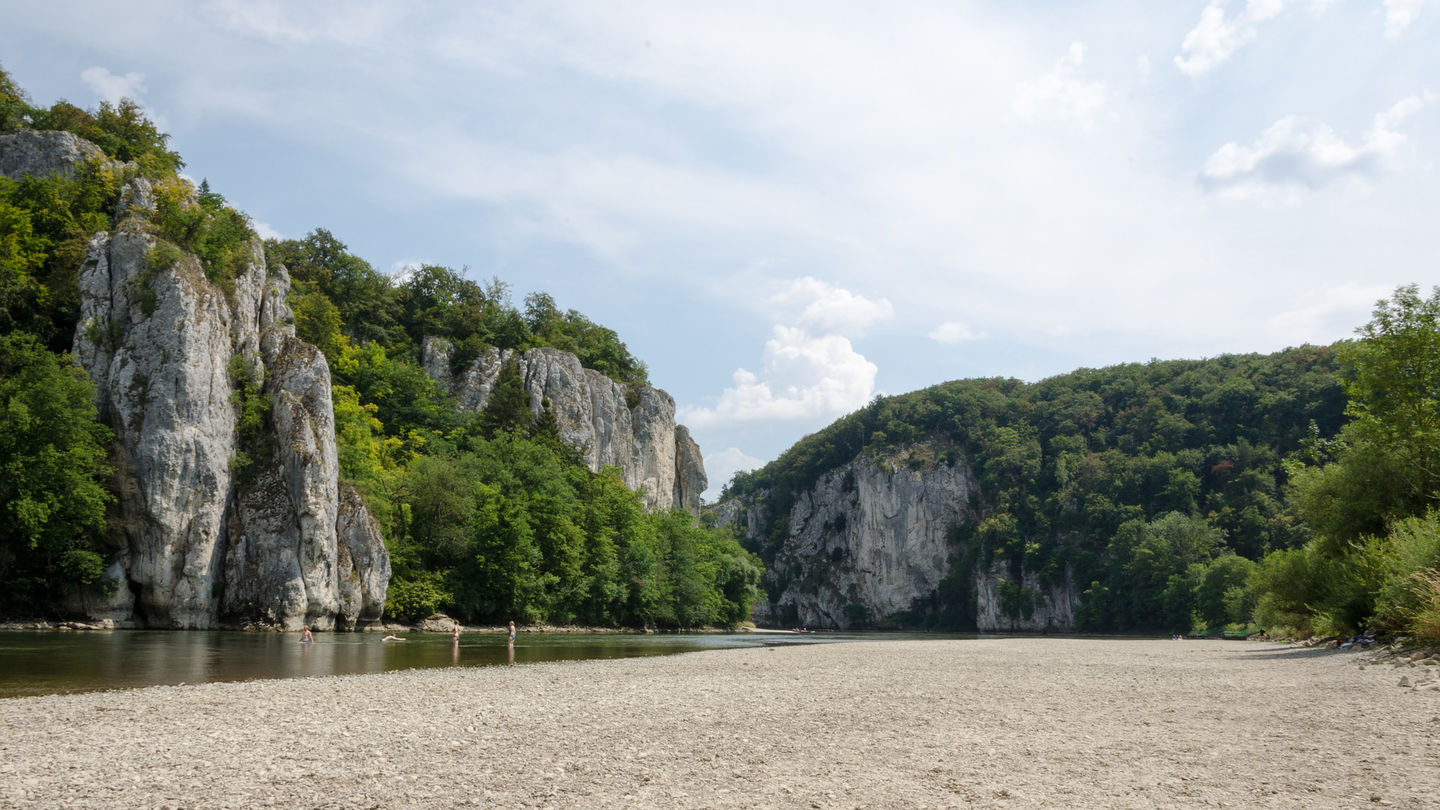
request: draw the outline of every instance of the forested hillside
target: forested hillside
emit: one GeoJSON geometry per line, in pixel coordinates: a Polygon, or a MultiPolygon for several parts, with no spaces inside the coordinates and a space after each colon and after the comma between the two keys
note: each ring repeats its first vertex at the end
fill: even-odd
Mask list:
{"type": "Polygon", "coordinates": [[[792,507],[827,473],[861,458],[896,460],[916,470],[958,463],[972,468],[978,485],[969,516],[951,525],[949,571],[933,593],[899,614],[866,617],[879,626],[975,627],[976,573],[990,571],[997,561],[1009,572],[1000,586],[1001,609],[1013,617],[1028,616],[1047,587],[1072,583],[1077,592],[1076,629],[1100,632],[1264,628],[1297,632],[1347,632],[1363,627],[1416,628],[1417,615],[1435,616],[1435,567],[1440,564],[1440,537],[1431,508],[1440,492],[1436,423],[1440,397],[1440,293],[1427,300],[1406,287],[1381,306],[1359,340],[1332,347],[1302,347],[1271,355],[1224,356],[1204,361],[1160,361],[1073,372],[1032,384],[1007,379],[963,380],[876,401],[798,443],[774,462],[753,473],[736,475],[721,498],[747,503],[759,520],[748,542],[767,564],[769,592],[780,593],[798,576],[822,579],[843,553],[812,561],[813,571],[775,570],[774,562],[790,540],[792,507]],[[1038,574],[1039,589],[1023,587],[1027,574],[1038,574]]]}
{"type": "MultiPolygon", "coordinates": [[[[574,353],[582,363],[631,388],[647,383],[646,369],[611,330],[537,292],[515,307],[504,282],[477,283],[446,267],[420,267],[398,282],[378,272],[327,231],[319,228],[303,239],[266,242],[267,264],[289,268],[296,335],[321,349],[330,367],[340,475],[356,487],[381,525],[393,564],[386,615],[413,619],[441,609],[465,621],[516,621],[676,627],[734,624],[745,619],[758,594],[759,564],[725,532],[699,527],[687,512],[649,514],[612,469],[593,474],[561,439],[548,412],[533,418],[515,379],[501,385],[482,413],[464,413],[420,365],[422,341],[431,336],[449,340],[457,370],[488,348],[520,349],[547,346],[574,353]]],[[[95,582],[113,554],[105,505],[115,502],[107,449],[110,431],[97,419],[92,387],[68,357],[79,319],[78,275],[91,235],[114,228],[122,188],[131,177],[147,178],[154,190],[149,261],[157,273],[168,270],[182,254],[198,256],[210,281],[228,290],[255,237],[247,219],[204,181],[197,188],[177,173],[185,165],[139,108],[128,100],[88,112],[62,101],[47,108],[37,106],[0,70],[0,134],[46,130],[69,131],[100,148],[75,173],[0,179],[0,466],[0,614],[54,613],[64,592],[95,582]]],[[[242,483],[257,457],[274,452],[266,385],[242,364],[232,364],[233,400],[242,413],[241,440],[230,463],[242,483]]]]}

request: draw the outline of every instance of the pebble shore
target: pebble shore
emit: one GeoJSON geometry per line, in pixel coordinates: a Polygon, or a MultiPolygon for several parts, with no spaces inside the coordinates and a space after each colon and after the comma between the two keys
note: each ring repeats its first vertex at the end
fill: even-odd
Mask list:
{"type": "Polygon", "coordinates": [[[1249,642],[990,638],[977,640],[885,641],[713,651],[652,658],[407,671],[374,675],[212,684],[0,700],[0,808],[449,808],[453,807],[658,808],[1028,807],[1113,808],[1217,807],[1274,808],[1435,807],[1440,793],[1440,691],[1412,686],[1434,668],[1402,660],[1382,664],[1362,653],[1249,642]]]}

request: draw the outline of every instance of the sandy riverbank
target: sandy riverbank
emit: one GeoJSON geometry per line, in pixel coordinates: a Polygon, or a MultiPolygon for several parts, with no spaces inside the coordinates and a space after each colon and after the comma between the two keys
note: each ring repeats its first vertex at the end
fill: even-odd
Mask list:
{"type": "Polygon", "coordinates": [[[1432,807],[1440,796],[1440,692],[1398,688],[1398,680],[1432,668],[1360,667],[1361,654],[1238,642],[1033,639],[874,642],[706,652],[659,658],[416,671],[379,675],[174,687],[0,701],[0,807],[526,807],[1291,807],[1295,808],[1432,807]]]}

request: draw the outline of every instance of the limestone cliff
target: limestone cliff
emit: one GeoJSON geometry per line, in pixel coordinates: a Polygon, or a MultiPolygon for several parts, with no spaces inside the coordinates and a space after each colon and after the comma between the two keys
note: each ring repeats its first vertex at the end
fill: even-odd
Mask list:
{"type": "Polygon", "coordinates": [[[451,374],[452,347],[442,339],[427,339],[423,359],[427,372],[451,391],[462,410],[479,411],[485,407],[506,365],[513,363],[528,394],[531,411],[538,415],[547,406],[556,419],[562,439],[581,450],[585,463],[593,472],[610,465],[619,468],[625,485],[641,492],[646,509],[661,510],[679,506],[698,515],[701,495],[707,484],[701,453],[685,427],[675,423],[675,401],[666,392],[645,385],[631,391],[598,371],[584,368],[574,354],[546,347],[519,352],[491,348],[460,374],[451,374]]]}
{"type": "Polygon", "coordinates": [[[954,527],[978,520],[977,506],[983,499],[975,473],[959,451],[941,454],[926,445],[917,445],[880,456],[864,455],[819,476],[813,486],[796,494],[787,516],[764,515],[765,493],[721,503],[712,512],[718,524],[734,526],[752,547],[768,547],[769,566],[763,583],[771,599],[757,608],[756,621],[766,625],[848,629],[891,621],[907,612],[934,609],[946,577],[962,579],[949,588],[970,603],[963,607],[980,631],[1073,630],[1077,600],[1072,586],[1045,587],[1034,572],[1025,571],[1018,577],[1001,561],[955,569],[968,550],[952,540],[954,527]],[[766,525],[783,527],[779,537],[764,537],[766,525]]]}
{"type": "Polygon", "coordinates": [[[0,174],[15,180],[27,174],[39,177],[57,174],[72,178],[76,166],[85,161],[103,156],[101,150],[91,143],[68,132],[56,131],[35,131],[25,130],[0,136],[0,174]]]}
{"type": "MultiPolygon", "coordinates": [[[[94,235],[78,279],[81,309],[73,353],[95,382],[100,413],[115,432],[118,500],[110,526],[115,560],[104,576],[104,597],[92,595],[85,605],[91,615],[123,625],[184,628],[255,625],[294,629],[306,622],[319,628],[348,627],[380,618],[389,577],[389,561],[377,527],[355,495],[339,490],[329,371],[322,354],[296,338],[285,298],[289,283],[284,267],[267,267],[260,241],[252,238],[242,270],[224,288],[208,279],[196,256],[180,253],[178,261],[154,261],[149,184],[136,178],[122,194],[116,229],[94,235]],[[236,464],[242,453],[236,375],[242,370],[260,382],[259,395],[268,398],[270,417],[254,448],[252,465],[236,464]]],[[[0,168],[17,173],[64,173],[78,161],[99,155],[93,146],[66,133],[19,133],[0,139],[0,168]]]]}

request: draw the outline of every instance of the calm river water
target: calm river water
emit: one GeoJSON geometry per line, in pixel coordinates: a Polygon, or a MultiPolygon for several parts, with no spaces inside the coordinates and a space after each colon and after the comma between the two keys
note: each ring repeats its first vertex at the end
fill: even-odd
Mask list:
{"type": "Polygon", "coordinates": [[[191,631],[93,631],[89,632],[0,632],[0,698],[158,685],[368,673],[423,667],[504,665],[561,660],[651,656],[709,649],[839,641],[875,637],[844,634],[541,634],[521,633],[511,650],[503,634],[466,634],[456,646],[448,634],[407,634],[405,643],[385,642],[375,633],[316,633],[314,644],[298,644],[298,634],[191,631]]]}

